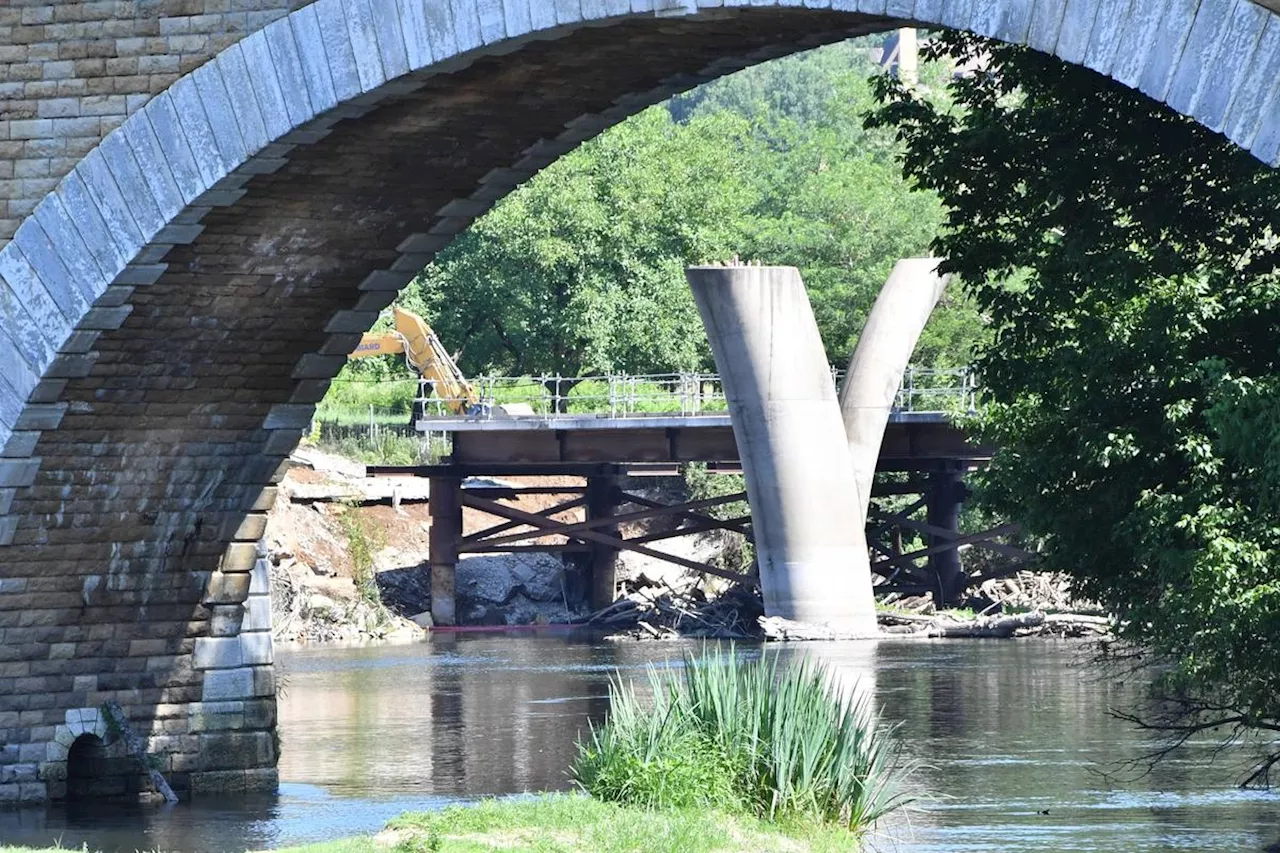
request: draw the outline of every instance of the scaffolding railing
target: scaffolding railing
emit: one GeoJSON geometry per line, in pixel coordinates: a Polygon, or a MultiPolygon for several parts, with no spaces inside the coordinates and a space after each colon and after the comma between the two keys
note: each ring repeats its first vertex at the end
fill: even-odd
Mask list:
{"type": "MultiPolygon", "coordinates": [[[[569,377],[557,375],[525,376],[485,376],[470,380],[482,403],[466,417],[489,417],[499,412],[518,417],[589,416],[618,418],[622,417],[726,415],[728,408],[721,378],[715,373],[687,372],[655,374],[609,374],[569,377]]],[[[978,384],[972,368],[943,369],[910,367],[906,370],[893,407],[899,412],[960,414],[977,410],[978,384]]],[[[421,381],[415,408],[426,419],[464,417],[455,414],[459,400],[436,396],[430,380],[421,381]]],[[[832,371],[837,387],[843,381],[843,371],[832,371]]]]}

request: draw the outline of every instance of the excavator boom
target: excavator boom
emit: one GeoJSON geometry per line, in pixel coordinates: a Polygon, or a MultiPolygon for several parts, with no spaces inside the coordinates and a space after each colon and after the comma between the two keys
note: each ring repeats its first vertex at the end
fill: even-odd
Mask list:
{"type": "Polygon", "coordinates": [[[360,344],[348,357],[354,359],[383,355],[399,354],[405,351],[403,342],[398,334],[365,333],[362,337],[360,344]]]}
{"type": "Polygon", "coordinates": [[[421,378],[432,382],[437,395],[454,414],[470,414],[480,409],[481,403],[480,396],[464,376],[435,333],[419,315],[393,306],[394,333],[366,333],[350,358],[362,358],[371,356],[403,353],[409,365],[421,378]]]}

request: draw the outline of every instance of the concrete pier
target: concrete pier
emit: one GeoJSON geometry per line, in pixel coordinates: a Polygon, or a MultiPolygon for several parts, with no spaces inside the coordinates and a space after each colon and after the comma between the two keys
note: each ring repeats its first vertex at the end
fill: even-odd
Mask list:
{"type": "Polygon", "coordinates": [[[885,431],[904,372],[923,329],[946,286],[947,278],[937,274],[938,258],[912,258],[898,261],[876,300],[849,363],[839,402],[853,467],[859,504],[857,517],[865,523],[871,489],[885,431]]]}
{"type": "Polygon", "coordinates": [[[859,501],[833,382],[804,286],[795,267],[693,267],[686,271],[722,378],[747,485],[766,614],[808,623],[825,624],[845,633],[874,636],[877,632],[865,535],[859,519],[866,506],[859,501]]]}

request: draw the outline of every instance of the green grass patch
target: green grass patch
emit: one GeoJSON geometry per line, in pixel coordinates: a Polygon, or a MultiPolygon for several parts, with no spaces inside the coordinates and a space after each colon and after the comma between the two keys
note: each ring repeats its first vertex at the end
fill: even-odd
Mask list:
{"type": "Polygon", "coordinates": [[[351,434],[336,438],[323,438],[315,442],[316,447],[327,453],[367,464],[384,465],[425,465],[437,463],[441,457],[449,452],[449,443],[437,439],[427,440],[418,435],[402,435],[387,431],[370,434],[351,434]]]}
{"type": "Polygon", "coordinates": [[[453,807],[439,812],[406,814],[388,824],[388,835],[395,840],[393,853],[480,853],[484,851],[534,851],[545,853],[723,853],[743,851],[850,851],[859,849],[855,837],[846,831],[810,825],[773,825],[752,816],[705,809],[679,809],[653,810],[604,802],[582,795],[545,795],[529,798],[485,801],[473,806],[453,807]]]}
{"type": "MultiPolygon", "coordinates": [[[[493,800],[431,812],[408,813],[391,821],[378,837],[360,836],[280,849],[279,853],[542,853],[852,853],[861,849],[856,836],[840,828],[803,823],[769,823],[752,816],[705,809],[652,810],[604,802],[579,794],[548,794],[514,799],[493,800]]],[[[33,849],[0,846],[0,853],[50,853],[68,848],[33,849]]]]}
{"type": "Polygon", "coordinates": [[[836,825],[860,835],[881,817],[908,802],[898,783],[904,769],[891,728],[880,722],[864,698],[848,698],[826,667],[808,662],[780,666],[776,654],[743,661],[732,648],[727,655],[686,658],[683,674],[649,669],[650,698],[642,698],[633,685],[616,679],[610,684],[611,716],[581,744],[572,775],[584,791],[601,800],[646,808],[712,808],[771,820],[836,825]]]}

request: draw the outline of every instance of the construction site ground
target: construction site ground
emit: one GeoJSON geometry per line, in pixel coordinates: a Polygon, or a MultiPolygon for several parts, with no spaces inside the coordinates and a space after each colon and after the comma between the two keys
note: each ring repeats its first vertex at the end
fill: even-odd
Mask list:
{"type": "MultiPolygon", "coordinates": [[[[265,539],[272,568],[273,608],[277,638],[288,641],[353,640],[419,636],[430,604],[429,539],[431,521],[426,480],[408,478],[366,478],[363,466],[304,445],[295,454],[270,517],[265,539]]],[[[466,555],[459,565],[460,622],[476,624],[558,623],[579,620],[589,615],[585,601],[572,595],[574,566],[567,566],[554,554],[466,555]]],[[[690,586],[687,569],[626,552],[618,560],[621,580],[690,586]]],[[[664,540],[658,547],[689,559],[713,560],[732,544],[724,536],[706,535],[664,540]]],[[[524,494],[504,502],[526,512],[539,513],[574,497],[562,494],[524,494]]],[[[632,486],[659,500],[682,496],[684,482],[677,478],[647,478],[632,486]]],[[[574,477],[513,477],[478,485],[583,486],[584,480],[574,477]]],[[[501,520],[469,508],[463,512],[463,534],[471,535],[501,520]]],[[[622,525],[624,537],[677,523],[677,518],[658,518],[644,526],[622,525]]],[[[553,517],[568,522],[583,520],[584,510],[575,507],[553,517]]],[[[548,543],[564,540],[542,536],[529,542],[548,543]]]]}

